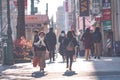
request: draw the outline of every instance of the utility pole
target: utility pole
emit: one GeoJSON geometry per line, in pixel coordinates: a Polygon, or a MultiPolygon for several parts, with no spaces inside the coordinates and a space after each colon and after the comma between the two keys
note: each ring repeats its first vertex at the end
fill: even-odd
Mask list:
{"type": "Polygon", "coordinates": [[[48,3],[46,3],[46,15],[48,15],[48,3]]]}
{"type": "Polygon", "coordinates": [[[34,15],[35,14],[34,9],[34,0],[31,0],[31,15],[34,15]]]}
{"type": "Polygon", "coordinates": [[[85,26],[86,28],[85,23],[85,17],[83,17],[83,32],[85,32],[85,26]]]}
{"type": "Polygon", "coordinates": [[[0,0],[0,32],[1,30],[0,34],[1,39],[2,37],[2,0],[0,0]]]}
{"type": "Polygon", "coordinates": [[[8,39],[7,40],[7,49],[6,60],[4,65],[13,65],[14,64],[13,55],[13,45],[12,41],[13,43],[12,38],[12,33],[10,21],[10,2],[9,1],[11,0],[6,0],[7,2],[7,22],[8,26],[6,27],[8,27],[7,32],[8,39]]]}

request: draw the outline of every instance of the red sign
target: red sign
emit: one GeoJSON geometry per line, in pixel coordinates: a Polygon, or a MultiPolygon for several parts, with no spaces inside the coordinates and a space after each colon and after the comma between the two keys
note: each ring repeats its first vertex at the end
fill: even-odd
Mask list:
{"type": "Polygon", "coordinates": [[[103,15],[107,15],[111,14],[111,9],[104,9],[102,10],[103,14],[103,15]]]}
{"type": "Polygon", "coordinates": [[[107,16],[103,16],[102,20],[111,20],[111,15],[105,15],[107,16]]]}
{"type": "Polygon", "coordinates": [[[96,16],[95,21],[99,21],[102,20],[102,17],[97,17],[96,16]]]}
{"type": "Polygon", "coordinates": [[[102,20],[111,20],[111,9],[104,9],[102,10],[103,16],[102,20]]]}

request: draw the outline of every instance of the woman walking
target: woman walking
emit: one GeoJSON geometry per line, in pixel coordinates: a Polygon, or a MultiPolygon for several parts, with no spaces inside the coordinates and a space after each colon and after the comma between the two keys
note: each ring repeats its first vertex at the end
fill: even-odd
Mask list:
{"type": "Polygon", "coordinates": [[[92,34],[90,33],[90,29],[88,27],[83,35],[82,34],[81,41],[83,41],[83,42],[85,49],[85,55],[87,61],[88,59],[89,61],[91,52],[92,40],[92,34]]]}
{"type": "Polygon", "coordinates": [[[63,43],[66,37],[65,32],[66,31],[61,31],[61,33],[59,37],[59,44],[60,42],[59,51],[59,52],[62,57],[64,63],[65,61],[65,48],[63,43]]]}
{"type": "Polygon", "coordinates": [[[72,31],[68,31],[67,34],[67,38],[65,39],[63,44],[65,45],[66,59],[67,65],[66,63],[67,66],[65,67],[70,69],[68,70],[72,70],[73,57],[75,53],[75,47],[77,46],[77,42],[73,35],[72,31]]]}
{"type": "Polygon", "coordinates": [[[34,56],[38,58],[38,63],[40,67],[40,72],[44,72],[44,69],[46,65],[45,63],[45,59],[46,47],[45,34],[44,32],[40,32],[39,35],[39,40],[33,43],[35,47],[35,52],[34,56]]]}

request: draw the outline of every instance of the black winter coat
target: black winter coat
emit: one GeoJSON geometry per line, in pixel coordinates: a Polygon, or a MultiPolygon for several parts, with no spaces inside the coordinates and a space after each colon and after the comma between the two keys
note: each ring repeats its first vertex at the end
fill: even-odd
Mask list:
{"type": "Polygon", "coordinates": [[[67,38],[65,39],[63,44],[65,45],[65,50],[66,56],[69,55],[67,56],[71,55],[71,56],[75,54],[75,48],[73,51],[69,51],[66,49],[70,41],[72,40],[72,41],[74,45],[74,47],[77,46],[77,42],[76,38],[72,37],[74,38],[67,38]]]}
{"type": "Polygon", "coordinates": [[[55,33],[51,31],[52,32],[47,33],[46,36],[46,41],[48,50],[52,50],[55,49],[56,44],[57,42],[55,33]]]}

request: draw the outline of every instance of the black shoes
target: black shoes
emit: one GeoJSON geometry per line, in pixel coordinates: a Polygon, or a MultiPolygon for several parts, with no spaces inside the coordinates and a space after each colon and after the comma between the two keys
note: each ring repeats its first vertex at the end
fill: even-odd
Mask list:
{"type": "Polygon", "coordinates": [[[100,56],[98,56],[98,59],[100,59],[100,56]]]}
{"type": "Polygon", "coordinates": [[[100,56],[96,57],[95,55],[94,59],[98,58],[99,60],[100,58],[100,56]]]}

